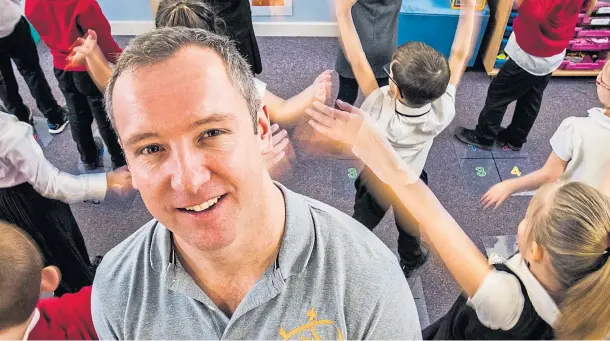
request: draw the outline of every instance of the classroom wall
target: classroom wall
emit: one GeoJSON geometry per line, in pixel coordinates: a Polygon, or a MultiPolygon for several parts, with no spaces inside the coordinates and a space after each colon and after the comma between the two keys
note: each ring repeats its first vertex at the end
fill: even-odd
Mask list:
{"type": "MultiPolygon", "coordinates": [[[[254,22],[334,22],[332,4],[334,0],[293,0],[293,15],[285,17],[254,17],[254,22]]],[[[152,13],[149,0],[97,0],[109,21],[152,21],[152,13]]]]}

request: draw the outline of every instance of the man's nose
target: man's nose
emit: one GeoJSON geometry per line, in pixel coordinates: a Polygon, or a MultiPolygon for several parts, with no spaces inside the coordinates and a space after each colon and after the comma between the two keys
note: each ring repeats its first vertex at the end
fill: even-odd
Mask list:
{"type": "Polygon", "coordinates": [[[173,167],[171,183],[172,187],[175,191],[188,193],[192,194],[196,194],[201,187],[211,179],[211,172],[206,164],[205,156],[197,153],[182,153],[175,156],[175,160],[172,167],[173,167]]]}

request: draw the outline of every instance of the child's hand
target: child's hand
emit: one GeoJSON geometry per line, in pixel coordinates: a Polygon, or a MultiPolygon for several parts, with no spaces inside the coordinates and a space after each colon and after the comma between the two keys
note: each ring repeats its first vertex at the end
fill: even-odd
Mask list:
{"type": "Polygon", "coordinates": [[[112,192],[120,196],[126,195],[133,190],[131,174],[127,166],[123,166],[113,171],[108,172],[106,175],[108,187],[108,191],[112,192]]]}
{"type": "Polygon", "coordinates": [[[270,173],[277,173],[276,168],[284,158],[286,155],[285,149],[289,144],[289,140],[286,135],[288,135],[286,130],[282,130],[278,132],[279,128],[279,124],[272,124],[271,129],[272,137],[271,144],[268,148],[262,151],[263,160],[264,160],[267,168],[270,173]]]}
{"type": "Polygon", "coordinates": [[[66,58],[69,62],[69,66],[85,65],[87,57],[91,56],[97,47],[97,33],[93,30],[88,30],[86,38],[78,38],[76,42],[72,45],[70,55],[66,58]]]}
{"type": "Polygon", "coordinates": [[[334,109],[320,102],[314,102],[314,106],[315,110],[311,109],[306,109],[306,113],[313,118],[308,122],[314,129],[320,133],[347,145],[354,146],[357,142],[357,136],[363,126],[364,120],[364,113],[359,109],[351,106],[339,100],[336,101],[341,109],[347,109],[351,112],[334,109]]]}
{"type": "Polygon", "coordinates": [[[343,13],[351,11],[351,9],[358,0],[335,0],[336,7],[336,12],[339,13],[343,13]]]}
{"type": "Polygon", "coordinates": [[[313,84],[314,96],[314,100],[325,104],[329,104],[330,99],[332,95],[332,80],[333,70],[326,70],[316,78],[313,84]]]}
{"type": "Polygon", "coordinates": [[[496,209],[514,192],[509,182],[504,181],[491,187],[488,192],[483,195],[481,199],[481,204],[484,205],[484,210],[492,206],[496,209]]]}

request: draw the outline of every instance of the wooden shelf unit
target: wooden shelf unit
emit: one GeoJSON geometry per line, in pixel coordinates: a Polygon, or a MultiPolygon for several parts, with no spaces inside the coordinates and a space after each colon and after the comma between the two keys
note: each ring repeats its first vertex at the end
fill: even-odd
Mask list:
{"type": "MultiPolygon", "coordinates": [[[[482,46],[482,55],[484,67],[490,77],[498,74],[499,69],[495,68],[496,59],[499,52],[507,25],[509,20],[513,5],[513,0],[488,0],[488,4],[490,9],[490,19],[488,25],[488,31],[486,40],[482,46]]],[[[567,70],[559,69],[552,74],[554,76],[592,77],[597,76],[601,70],[567,70]]]]}

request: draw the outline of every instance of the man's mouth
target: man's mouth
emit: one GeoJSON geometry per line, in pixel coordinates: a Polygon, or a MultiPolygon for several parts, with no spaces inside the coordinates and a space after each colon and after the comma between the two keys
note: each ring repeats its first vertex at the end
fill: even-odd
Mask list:
{"type": "Polygon", "coordinates": [[[200,204],[194,206],[186,207],[179,210],[181,210],[197,212],[202,212],[210,209],[216,205],[224,196],[225,195],[220,195],[222,196],[215,197],[204,202],[200,204]]]}

